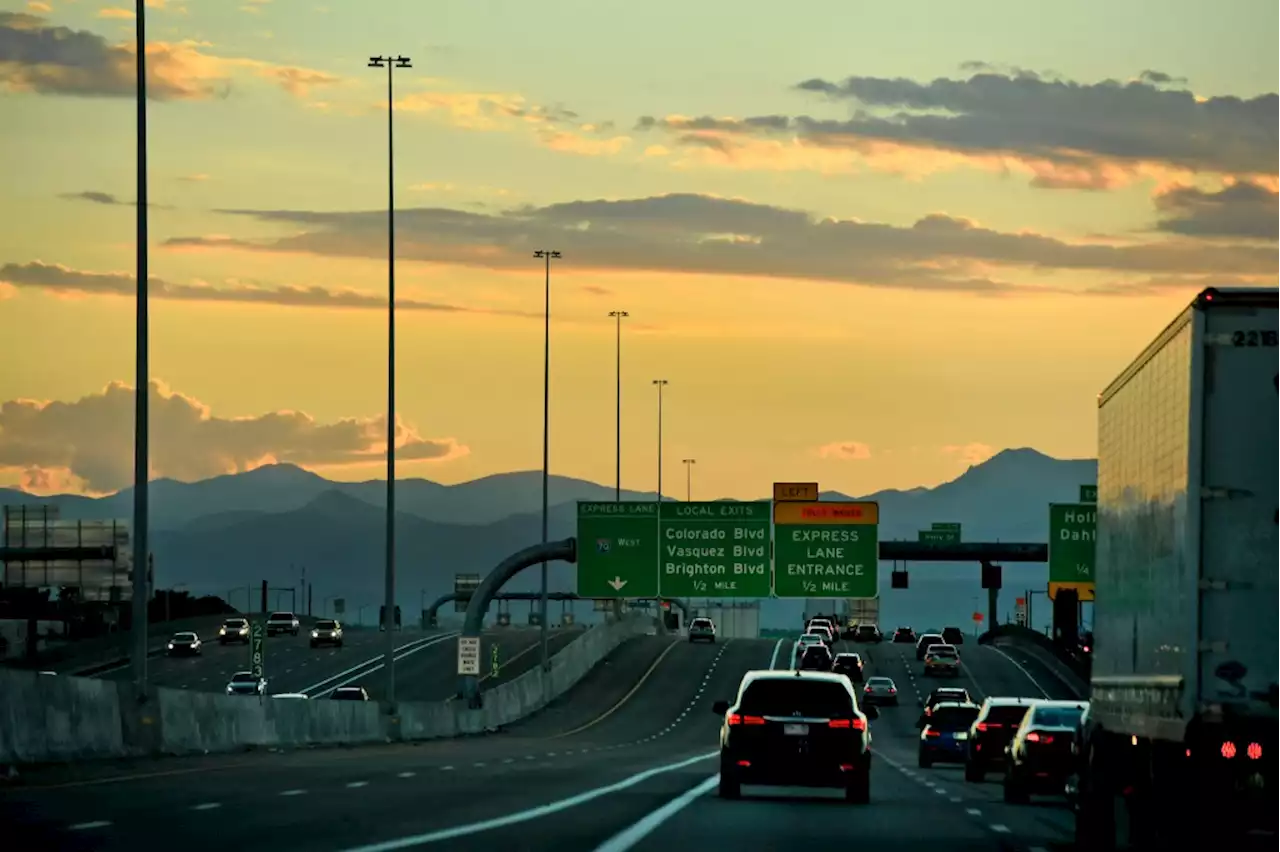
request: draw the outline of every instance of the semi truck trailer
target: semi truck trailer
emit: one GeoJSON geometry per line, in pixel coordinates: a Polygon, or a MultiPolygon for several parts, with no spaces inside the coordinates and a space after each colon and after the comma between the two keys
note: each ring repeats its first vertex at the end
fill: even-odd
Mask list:
{"type": "Polygon", "coordinates": [[[1078,742],[1079,782],[1076,818],[1077,849],[1090,852],[1118,849],[1240,849],[1249,835],[1260,835],[1276,846],[1277,647],[1280,642],[1277,614],[1278,504],[1277,289],[1205,289],[1098,397],[1097,543],[1090,707],[1078,742]]]}

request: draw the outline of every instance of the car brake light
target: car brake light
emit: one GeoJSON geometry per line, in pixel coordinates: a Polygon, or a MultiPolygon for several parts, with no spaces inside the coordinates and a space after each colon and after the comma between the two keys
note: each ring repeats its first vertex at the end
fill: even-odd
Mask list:
{"type": "Polygon", "coordinates": [[[1052,735],[1042,734],[1034,731],[1029,733],[1026,738],[1028,742],[1032,742],[1048,744],[1053,742],[1054,739],[1052,735]]]}
{"type": "Polygon", "coordinates": [[[868,693],[868,694],[873,692],[873,688],[870,686],[866,686],[864,689],[864,693],[868,693]]]}
{"type": "Polygon", "coordinates": [[[1259,760],[1262,756],[1262,748],[1261,744],[1255,742],[1248,744],[1246,752],[1248,759],[1259,760]]]}
{"type": "Polygon", "coordinates": [[[940,737],[940,732],[936,730],[926,728],[925,733],[925,737],[940,737]]]}
{"type": "Polygon", "coordinates": [[[1223,758],[1230,759],[1234,758],[1237,753],[1236,745],[1232,742],[1228,741],[1223,743],[1220,749],[1220,752],[1223,758]]]}
{"type": "Polygon", "coordinates": [[[896,688],[892,687],[891,686],[888,690],[890,694],[896,694],[896,688]]]}
{"type": "Polygon", "coordinates": [[[728,725],[764,725],[765,721],[763,717],[737,714],[732,714],[727,718],[728,725]]]}
{"type": "Polygon", "coordinates": [[[858,717],[853,719],[834,719],[829,721],[829,727],[836,729],[843,729],[866,730],[866,722],[858,717]]]}
{"type": "Polygon", "coordinates": [[[991,723],[985,722],[981,722],[977,723],[976,728],[979,732],[985,732],[991,728],[999,726],[991,723]]]}

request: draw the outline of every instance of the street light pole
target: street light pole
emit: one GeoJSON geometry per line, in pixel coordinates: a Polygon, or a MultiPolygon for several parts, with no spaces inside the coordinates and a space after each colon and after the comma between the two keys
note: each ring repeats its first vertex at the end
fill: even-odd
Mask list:
{"type": "Polygon", "coordinates": [[[621,395],[622,391],[621,374],[621,319],[630,316],[627,311],[611,311],[609,316],[615,318],[616,322],[616,472],[615,501],[620,503],[621,485],[621,395]]]}
{"type": "Polygon", "coordinates": [[[660,504],[662,500],[662,471],[663,465],[662,448],[663,426],[663,389],[668,384],[668,380],[662,379],[657,379],[652,382],[658,389],[658,432],[657,455],[658,464],[657,477],[657,499],[660,504]]]}
{"type": "Polygon", "coordinates": [[[394,177],[393,70],[412,68],[409,57],[376,56],[369,59],[369,67],[387,69],[388,123],[388,337],[387,364],[387,467],[385,529],[385,594],[384,625],[386,633],[384,655],[384,664],[387,679],[386,702],[394,707],[395,692],[395,445],[398,431],[395,402],[395,255],[394,177]]]}
{"type": "Polygon", "coordinates": [[[132,564],[132,661],[136,699],[145,701],[147,688],[148,608],[149,434],[149,301],[147,139],[147,96],[145,0],[135,0],[136,56],[136,296],[135,415],[132,564]]]}
{"type": "Polygon", "coordinates": [[[694,464],[696,464],[696,459],[691,458],[687,458],[682,460],[686,468],[686,502],[691,502],[691,472],[694,464]]]}
{"type": "MultiPolygon", "coordinates": [[[[550,327],[550,276],[551,260],[563,257],[559,251],[543,249],[534,252],[533,257],[544,260],[544,386],[542,484],[542,543],[546,544],[548,540],[549,462],[549,349],[550,327]]],[[[548,564],[544,560],[541,565],[541,582],[539,603],[540,621],[540,653],[541,667],[544,672],[549,671],[549,627],[547,621],[548,597],[548,564]]]]}

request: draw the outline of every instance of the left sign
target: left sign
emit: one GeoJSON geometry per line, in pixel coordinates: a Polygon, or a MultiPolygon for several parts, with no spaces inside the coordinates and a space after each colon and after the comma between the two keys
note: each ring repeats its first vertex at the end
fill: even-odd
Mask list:
{"type": "Polygon", "coordinates": [[[579,501],[578,506],[577,529],[578,550],[577,590],[578,596],[592,598],[617,598],[654,597],[658,596],[659,554],[658,507],[657,502],[591,502],[579,501]]]}
{"type": "Polygon", "coordinates": [[[459,675],[480,675],[480,665],[481,641],[480,637],[472,637],[460,636],[458,640],[458,654],[457,667],[459,675]]]}

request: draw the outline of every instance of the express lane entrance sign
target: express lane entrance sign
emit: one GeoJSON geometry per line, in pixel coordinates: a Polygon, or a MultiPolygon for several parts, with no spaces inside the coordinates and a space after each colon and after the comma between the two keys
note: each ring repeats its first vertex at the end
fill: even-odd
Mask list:
{"type": "Polygon", "coordinates": [[[739,597],[758,598],[769,597],[771,588],[770,555],[771,501],[722,502],[665,502],[661,504],[658,529],[660,540],[659,589],[662,596],[695,597],[739,597]]]}
{"type": "Polygon", "coordinates": [[[775,540],[775,566],[774,593],[779,598],[812,597],[872,598],[878,596],[878,504],[874,502],[826,502],[783,502],[774,504],[775,540]]]}
{"type": "Polygon", "coordinates": [[[659,549],[658,504],[653,502],[578,502],[578,547],[577,593],[583,597],[599,598],[622,597],[653,597],[659,595],[658,576],[659,549]]]}

